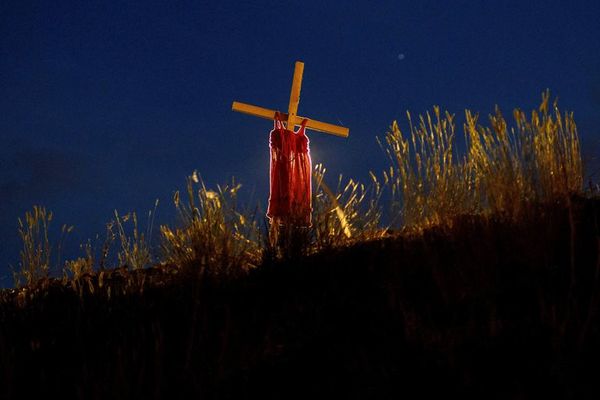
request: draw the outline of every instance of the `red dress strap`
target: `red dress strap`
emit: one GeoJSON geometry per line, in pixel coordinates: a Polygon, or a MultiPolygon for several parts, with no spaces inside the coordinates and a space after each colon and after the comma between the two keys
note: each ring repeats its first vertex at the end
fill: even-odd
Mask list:
{"type": "Polygon", "coordinates": [[[276,129],[278,130],[283,128],[283,124],[281,120],[281,116],[279,111],[277,111],[275,112],[274,121],[274,129],[276,129]]]}

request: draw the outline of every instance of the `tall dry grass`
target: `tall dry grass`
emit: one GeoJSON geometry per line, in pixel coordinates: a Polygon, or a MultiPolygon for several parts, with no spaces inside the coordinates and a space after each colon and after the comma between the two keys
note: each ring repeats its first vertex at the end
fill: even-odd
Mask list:
{"type": "Polygon", "coordinates": [[[141,269],[151,264],[152,260],[151,250],[149,242],[152,238],[152,234],[156,212],[159,203],[156,199],[154,209],[148,212],[148,218],[146,228],[146,232],[141,231],[138,226],[138,218],[135,212],[129,213],[121,217],[115,209],[115,219],[107,225],[107,229],[111,231],[113,227],[117,230],[115,237],[119,239],[120,249],[117,254],[120,266],[126,266],[134,270],[141,269]],[[131,235],[127,234],[125,227],[128,222],[132,222],[131,235]]]}
{"type": "Polygon", "coordinates": [[[73,227],[65,225],[62,226],[60,239],[54,244],[50,241],[49,234],[50,225],[53,219],[53,215],[51,211],[47,211],[45,207],[37,206],[33,206],[32,211],[27,211],[23,219],[18,218],[18,232],[23,246],[19,254],[18,270],[13,271],[14,282],[16,287],[35,284],[41,280],[48,278],[50,270],[54,266],[59,266],[61,258],[61,249],[66,236],[72,231],[73,227]],[[54,251],[56,254],[54,263],[52,260],[54,251]]]}
{"type": "Polygon", "coordinates": [[[233,182],[229,185],[218,186],[216,191],[209,190],[196,172],[187,179],[187,203],[182,202],[178,191],[173,198],[180,220],[179,228],[172,228],[166,225],[160,227],[162,242],[161,248],[164,262],[171,264],[197,267],[199,273],[215,276],[235,276],[245,272],[257,265],[261,257],[261,236],[255,215],[243,210],[237,210],[237,195],[241,185],[233,182]]]}
{"type": "Polygon", "coordinates": [[[384,183],[390,188],[394,205],[392,218],[400,222],[401,226],[419,230],[430,226],[450,223],[457,215],[474,213],[497,214],[518,219],[527,204],[554,200],[582,192],[583,176],[579,139],[572,112],[561,114],[556,102],[549,108],[549,92],[543,92],[541,106],[527,117],[526,113],[517,109],[513,112],[516,127],[511,128],[498,108],[489,118],[489,127],[480,125],[478,115],[466,109],[464,129],[466,152],[459,158],[456,146],[454,115],[434,107],[433,114],[427,113],[415,123],[408,112],[409,133],[405,135],[395,120],[381,144],[392,165],[383,175],[384,183]]]}
{"type": "Polygon", "coordinates": [[[368,186],[352,179],[344,180],[342,175],[339,175],[336,187],[332,190],[325,182],[326,169],[321,163],[314,167],[313,175],[314,189],[312,227],[312,241],[309,245],[313,251],[320,251],[324,249],[352,243],[358,241],[367,240],[381,236],[384,230],[380,227],[382,214],[380,202],[383,188],[375,174],[370,173],[371,181],[368,186]]]}
{"type": "MultiPolygon", "coordinates": [[[[575,193],[582,193],[583,175],[578,134],[572,113],[560,113],[556,102],[550,105],[550,93],[544,92],[540,107],[529,114],[517,109],[513,111],[514,123],[512,128],[497,108],[485,127],[478,115],[466,109],[463,130],[465,148],[461,155],[457,146],[455,116],[436,107],[415,119],[407,112],[409,130],[405,134],[395,120],[380,144],[390,160],[390,166],[379,179],[373,172],[368,185],[339,176],[336,185],[326,184],[326,168],[318,164],[313,171],[314,187],[312,225],[310,229],[292,229],[288,232],[279,232],[279,237],[288,240],[266,240],[266,232],[260,229],[258,212],[238,207],[238,192],[241,186],[234,181],[215,190],[208,189],[195,171],[188,179],[185,202],[176,191],[173,201],[180,220],[176,227],[160,226],[160,253],[153,259],[150,244],[154,214],[149,212],[146,232],[139,231],[136,213],[122,216],[115,212],[115,219],[108,224],[106,236],[98,257],[89,243],[84,248],[84,256],[64,264],[65,277],[77,279],[97,269],[104,271],[112,244],[116,241],[119,266],[140,269],[155,264],[196,267],[200,274],[231,277],[245,273],[270,257],[304,255],[383,236],[389,227],[418,232],[435,225],[450,225],[456,217],[466,214],[494,214],[517,220],[530,204],[566,198],[575,193]],[[389,192],[391,214],[383,219],[382,194],[389,192]],[[125,229],[132,222],[132,229],[125,229]]],[[[33,283],[48,276],[53,248],[48,237],[48,228],[53,216],[41,207],[35,207],[19,224],[19,233],[23,242],[19,266],[14,278],[17,285],[33,283]]],[[[71,229],[63,226],[63,236],[71,229]]]]}

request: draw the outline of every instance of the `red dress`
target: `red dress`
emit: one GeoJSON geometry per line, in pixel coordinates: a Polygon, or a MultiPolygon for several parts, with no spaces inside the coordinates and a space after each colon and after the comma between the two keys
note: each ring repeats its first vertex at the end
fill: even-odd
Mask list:
{"type": "Polygon", "coordinates": [[[299,226],[311,226],[311,203],[311,163],[309,147],[309,140],[305,133],[306,120],[303,121],[297,133],[285,128],[277,113],[274,122],[274,128],[270,133],[270,194],[267,215],[271,220],[276,219],[281,224],[299,226]]]}

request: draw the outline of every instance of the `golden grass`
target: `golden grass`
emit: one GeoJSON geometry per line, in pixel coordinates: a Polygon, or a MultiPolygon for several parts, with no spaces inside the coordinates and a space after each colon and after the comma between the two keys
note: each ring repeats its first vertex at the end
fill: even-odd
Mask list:
{"type": "Polygon", "coordinates": [[[532,112],[529,119],[522,110],[514,110],[516,128],[510,128],[499,110],[489,117],[490,127],[483,127],[478,122],[478,116],[466,109],[464,131],[467,148],[464,157],[458,158],[455,146],[455,132],[454,115],[447,112],[442,114],[436,106],[433,112],[419,117],[416,126],[408,113],[409,135],[404,135],[395,120],[386,136],[383,146],[392,164],[388,171],[384,171],[384,183],[390,187],[395,208],[393,215],[399,219],[404,227],[418,230],[435,225],[451,223],[452,219],[460,214],[493,213],[518,219],[524,206],[532,202],[544,202],[582,192],[583,176],[578,134],[572,113],[561,114],[555,101],[552,114],[548,111],[549,92],[544,92],[539,109],[532,112]]]}
{"type": "Polygon", "coordinates": [[[383,230],[380,226],[381,218],[381,211],[380,202],[382,191],[382,187],[375,175],[370,174],[372,180],[370,186],[366,186],[352,179],[348,179],[345,183],[342,175],[339,176],[335,190],[330,189],[324,180],[326,169],[322,164],[317,164],[313,171],[315,191],[313,202],[313,208],[312,229],[314,241],[311,245],[313,251],[319,251],[323,249],[347,244],[380,236],[383,230]]]}
{"type": "Polygon", "coordinates": [[[67,260],[63,271],[63,275],[65,280],[72,279],[78,281],[85,274],[89,274],[93,273],[94,269],[94,260],[92,247],[89,241],[85,244],[80,246],[83,250],[85,255],[74,260],[67,260]]]}
{"type": "MultiPolygon", "coordinates": [[[[428,227],[450,225],[457,216],[468,214],[498,215],[518,221],[529,204],[560,200],[582,192],[583,174],[578,134],[572,113],[561,114],[556,102],[549,106],[549,92],[544,92],[540,107],[529,114],[517,109],[513,112],[515,126],[511,128],[499,110],[489,117],[489,126],[481,126],[478,115],[466,109],[463,127],[465,150],[462,156],[457,155],[455,116],[434,106],[433,112],[418,116],[415,122],[407,112],[409,129],[405,136],[395,120],[380,145],[390,159],[390,166],[379,178],[372,172],[369,186],[340,176],[334,190],[325,183],[326,168],[318,164],[313,171],[314,189],[312,227],[278,231],[277,240],[267,240],[259,228],[256,211],[240,210],[236,202],[240,185],[234,181],[210,191],[195,172],[187,180],[187,201],[182,201],[177,191],[173,200],[180,219],[178,227],[160,226],[161,253],[157,259],[153,259],[149,243],[156,207],[149,213],[146,233],[139,231],[136,213],[120,216],[115,210],[115,219],[107,225],[106,237],[97,260],[89,241],[84,247],[84,257],[64,263],[64,277],[76,281],[92,272],[96,264],[100,272],[105,269],[112,243],[116,240],[119,245],[117,256],[119,265],[135,270],[154,265],[195,267],[200,275],[231,277],[246,273],[266,259],[304,255],[383,236],[392,227],[417,233],[428,227]],[[382,226],[382,195],[386,189],[390,192],[391,214],[386,226],[382,226]],[[124,227],[132,222],[131,233],[124,227]]],[[[47,233],[53,215],[42,207],[35,207],[18,224],[23,246],[20,255],[19,271],[15,272],[15,285],[31,284],[49,276],[52,247],[47,233]]],[[[62,236],[57,247],[59,253],[62,240],[71,229],[63,225],[62,236]]]]}
{"type": "Polygon", "coordinates": [[[56,265],[60,264],[60,252],[65,236],[72,231],[73,227],[62,225],[61,236],[55,247],[53,247],[49,238],[49,228],[53,219],[52,212],[47,211],[45,207],[38,206],[34,206],[31,212],[26,212],[24,219],[18,218],[18,232],[23,245],[20,254],[19,269],[13,272],[15,286],[19,287],[24,284],[29,285],[35,284],[41,280],[48,278],[52,263],[52,253],[56,250],[56,265]]]}
{"type": "Polygon", "coordinates": [[[115,217],[114,222],[108,225],[110,231],[112,225],[116,227],[117,233],[116,235],[120,243],[120,249],[117,254],[120,266],[126,266],[132,269],[141,269],[149,265],[152,261],[150,249],[148,242],[149,238],[151,238],[154,218],[158,204],[158,199],[155,203],[154,211],[150,211],[148,215],[147,232],[140,232],[138,225],[138,220],[135,212],[120,217],[118,213],[115,209],[115,217]],[[128,222],[133,222],[132,234],[128,235],[125,230],[124,224],[128,222]]]}
{"type": "Polygon", "coordinates": [[[218,186],[216,191],[208,190],[195,171],[187,180],[187,205],[182,202],[177,191],[174,197],[174,203],[180,218],[180,227],[174,229],[165,225],[161,226],[163,260],[168,264],[191,266],[198,268],[199,273],[215,276],[233,276],[246,272],[257,265],[261,256],[261,238],[256,219],[247,212],[240,212],[237,208],[237,193],[241,186],[233,181],[230,185],[218,186]]]}

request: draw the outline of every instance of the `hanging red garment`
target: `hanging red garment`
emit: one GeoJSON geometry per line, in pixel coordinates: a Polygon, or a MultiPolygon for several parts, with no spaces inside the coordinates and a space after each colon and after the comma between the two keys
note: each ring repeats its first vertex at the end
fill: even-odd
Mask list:
{"type": "Polygon", "coordinates": [[[270,194],[267,215],[272,221],[276,219],[278,223],[286,225],[303,226],[311,226],[311,214],[312,210],[311,203],[311,161],[309,147],[309,140],[305,133],[306,119],[302,123],[298,133],[285,128],[278,114],[275,114],[274,128],[270,133],[270,194]]]}

